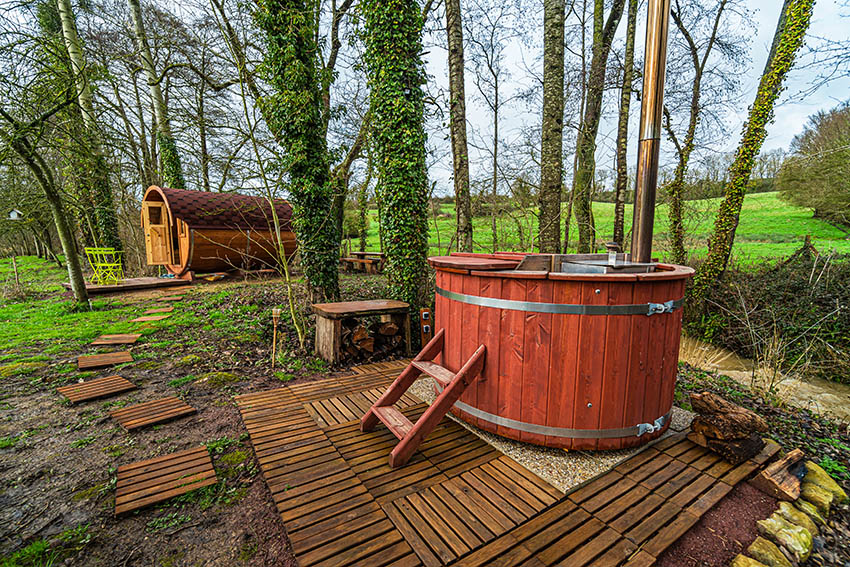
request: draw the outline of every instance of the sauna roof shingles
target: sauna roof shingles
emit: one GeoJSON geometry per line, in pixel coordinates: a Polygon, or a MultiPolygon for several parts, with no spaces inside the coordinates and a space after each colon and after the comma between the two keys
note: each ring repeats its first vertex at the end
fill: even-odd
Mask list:
{"type": "MultiPolygon", "coordinates": [[[[258,229],[267,230],[274,225],[269,203],[265,198],[232,193],[218,193],[176,189],[161,187],[160,189],[166,200],[173,216],[182,220],[191,228],[213,228],[258,229]]],[[[285,200],[274,200],[275,207],[282,231],[290,231],[291,206],[285,200]]]]}

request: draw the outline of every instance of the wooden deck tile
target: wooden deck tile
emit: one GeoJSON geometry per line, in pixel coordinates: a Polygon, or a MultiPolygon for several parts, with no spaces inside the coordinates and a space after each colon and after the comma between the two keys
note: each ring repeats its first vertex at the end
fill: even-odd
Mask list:
{"type": "Polygon", "coordinates": [[[196,448],[118,467],[115,503],[115,515],[121,514],[163,501],[205,486],[215,484],[217,480],[210,456],[204,445],[196,448]]]}
{"type": "Polygon", "coordinates": [[[166,307],[162,307],[152,308],[145,311],[144,310],[144,314],[168,313],[174,311],[174,306],[168,306],[166,307]]]}
{"type": "Polygon", "coordinates": [[[91,344],[93,346],[116,345],[134,344],[142,335],[140,334],[105,334],[107,335],[102,335],[95,339],[91,344]]]}
{"type": "Polygon", "coordinates": [[[82,356],[78,357],[78,370],[87,370],[101,368],[105,367],[133,361],[132,354],[128,351],[121,351],[117,352],[99,354],[82,356]]]}
{"type": "Polygon", "coordinates": [[[134,323],[143,322],[150,322],[163,320],[170,317],[170,313],[165,315],[147,315],[138,317],[131,320],[130,322],[134,323]]]}
{"type": "Polygon", "coordinates": [[[188,415],[196,413],[195,409],[176,397],[170,397],[162,399],[146,402],[111,411],[109,415],[128,431],[146,426],[171,420],[188,415]]]}
{"type": "MultiPolygon", "coordinates": [[[[398,440],[384,427],[363,434],[359,429],[359,417],[381,394],[407,362],[399,362],[352,369],[354,374],[239,396],[237,402],[265,478],[284,523],[299,564],[313,566],[457,565],[499,567],[546,567],[556,565],[611,567],[647,567],[731,490],[731,486],[759,466],[754,461],[733,467],[679,435],[667,437],[565,495],[449,418],[440,423],[405,467],[390,469],[386,458],[398,440]]],[[[411,397],[400,400],[398,409],[415,421],[428,406],[411,397]]]]}
{"type": "Polygon", "coordinates": [[[74,403],[106,397],[131,390],[135,389],[136,385],[119,376],[115,375],[96,379],[84,382],[64,386],[57,388],[58,392],[67,398],[70,402],[74,403]]]}

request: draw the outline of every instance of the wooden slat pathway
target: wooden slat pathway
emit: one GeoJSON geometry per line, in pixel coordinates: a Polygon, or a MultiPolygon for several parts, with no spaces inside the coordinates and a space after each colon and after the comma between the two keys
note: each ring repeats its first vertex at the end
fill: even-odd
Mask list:
{"type": "Polygon", "coordinates": [[[118,467],[115,503],[115,514],[117,515],[160,502],[205,486],[215,484],[217,480],[210,456],[205,446],[200,446],[195,448],[163,456],[118,467]]]}
{"type": "Polygon", "coordinates": [[[102,368],[110,366],[133,361],[132,354],[128,351],[115,352],[82,356],[78,357],[78,370],[84,370],[102,368]]]}
{"type": "Polygon", "coordinates": [[[128,431],[151,425],[168,421],[196,413],[196,409],[176,397],[171,397],[137,404],[111,411],[109,415],[128,431]]]}
{"type": "Polygon", "coordinates": [[[136,385],[121,377],[116,375],[96,379],[80,383],[71,384],[57,388],[57,391],[73,403],[102,398],[135,389],[136,385]]]}
{"type": "Polygon", "coordinates": [[[778,451],[778,445],[770,443],[759,456],[738,466],[732,466],[714,454],[678,435],[670,436],[576,489],[544,512],[462,558],[455,565],[462,566],[568,565],[572,567],[595,566],[651,566],[662,553],[689,529],[739,482],[746,478],[778,451]]]}
{"type": "Polygon", "coordinates": [[[161,307],[153,308],[144,311],[144,315],[145,314],[168,313],[174,311],[174,306],[169,306],[165,307],[161,307]]]}
{"type": "Polygon", "coordinates": [[[90,344],[93,346],[118,345],[133,344],[143,335],[140,334],[107,334],[99,336],[90,344]]]}
{"type": "MultiPolygon", "coordinates": [[[[270,491],[283,521],[300,566],[478,565],[529,566],[648,566],[739,482],[751,474],[779,448],[773,445],[756,459],[734,467],[682,437],[669,437],[565,495],[449,418],[443,420],[404,467],[390,469],[387,456],[398,440],[384,427],[362,434],[357,413],[398,375],[400,363],[322,380],[239,396],[236,400],[270,491]]],[[[410,396],[395,407],[415,421],[427,406],[410,396]]]]}
{"type": "MultiPolygon", "coordinates": [[[[367,412],[373,403],[377,401],[384,392],[384,388],[374,388],[366,391],[320,400],[315,400],[305,404],[305,408],[318,425],[323,428],[353,421],[358,421],[363,414],[367,412]]],[[[405,393],[396,405],[400,408],[405,408],[422,402],[405,393]]]]}
{"type": "Polygon", "coordinates": [[[184,297],[181,295],[169,295],[171,296],[166,296],[160,297],[156,300],[160,301],[164,301],[173,302],[181,301],[184,297]]]}
{"type": "Polygon", "coordinates": [[[170,313],[165,315],[147,315],[138,317],[131,320],[130,322],[136,323],[137,322],[150,322],[163,320],[170,317],[170,313]]]}

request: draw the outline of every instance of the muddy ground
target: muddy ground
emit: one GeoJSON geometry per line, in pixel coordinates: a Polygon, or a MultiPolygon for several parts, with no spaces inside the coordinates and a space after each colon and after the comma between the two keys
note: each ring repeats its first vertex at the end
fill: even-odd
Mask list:
{"type": "MultiPolygon", "coordinates": [[[[99,566],[162,565],[243,565],[284,566],[296,564],[287,548],[284,527],[261,475],[232,396],[315,379],[326,373],[325,366],[309,357],[297,359],[288,354],[298,341],[282,324],[279,348],[283,351],[275,372],[270,366],[271,321],[263,310],[282,301],[282,285],[233,287],[232,291],[220,293],[229,287],[212,285],[193,290],[175,306],[174,316],[192,311],[202,324],[170,327],[165,320],[159,329],[128,348],[136,362],[91,373],[67,372],[79,354],[120,350],[126,347],[87,348],[44,357],[32,371],[3,378],[0,389],[0,437],[6,440],[0,451],[0,557],[9,557],[43,539],[50,545],[43,558],[55,556],[56,564],[99,566]],[[113,513],[115,473],[117,466],[202,445],[208,444],[220,483],[116,519],[113,513]],[[112,409],[176,394],[199,411],[195,415],[128,433],[107,415],[112,409]],[[88,380],[117,373],[138,385],[138,390],[99,400],[70,405],[54,389],[81,376],[88,380]],[[231,318],[248,324],[231,326],[231,318]]],[[[139,309],[160,306],[155,300],[173,291],[131,293],[112,299],[118,309],[137,303],[139,309]]],[[[26,356],[45,352],[50,342],[28,344],[26,356]]],[[[28,565],[28,558],[18,557],[19,564],[28,565]]]]}

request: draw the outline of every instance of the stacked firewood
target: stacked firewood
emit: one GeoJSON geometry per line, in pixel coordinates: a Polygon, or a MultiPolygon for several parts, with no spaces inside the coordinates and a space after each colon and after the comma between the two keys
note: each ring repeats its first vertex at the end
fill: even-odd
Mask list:
{"type": "Polygon", "coordinates": [[[367,323],[354,318],[347,318],[342,321],[340,354],[342,361],[346,363],[368,360],[373,361],[382,360],[400,352],[402,348],[403,338],[398,325],[392,322],[386,322],[376,321],[372,323],[367,323]]]}
{"type": "Polygon", "coordinates": [[[737,464],[755,456],[762,450],[765,444],[762,435],[768,431],[767,423],[758,415],[747,409],[730,402],[708,391],[701,394],[691,394],[691,405],[697,416],[692,420],[690,437],[692,441],[717,453],[733,464],[737,464]]]}

